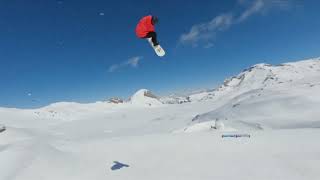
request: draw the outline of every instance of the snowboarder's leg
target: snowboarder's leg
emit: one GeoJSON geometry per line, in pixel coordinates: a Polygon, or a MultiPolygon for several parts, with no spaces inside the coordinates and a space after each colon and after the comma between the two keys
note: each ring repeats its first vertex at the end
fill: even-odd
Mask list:
{"type": "Polygon", "coordinates": [[[157,36],[156,32],[149,32],[145,38],[151,38],[152,41],[154,46],[160,45],[159,44],[157,40],[157,36]]]}

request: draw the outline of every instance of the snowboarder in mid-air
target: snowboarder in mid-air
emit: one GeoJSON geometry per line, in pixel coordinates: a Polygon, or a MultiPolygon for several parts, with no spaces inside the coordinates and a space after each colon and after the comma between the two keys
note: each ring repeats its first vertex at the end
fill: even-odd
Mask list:
{"type": "Polygon", "coordinates": [[[159,43],[157,39],[157,34],[155,31],[155,26],[158,22],[159,21],[157,17],[155,16],[150,15],[143,17],[139,22],[136,27],[136,33],[137,37],[144,39],[147,39],[154,49],[157,55],[160,56],[164,56],[165,54],[164,50],[162,48],[159,43]]]}
{"type": "Polygon", "coordinates": [[[148,15],[150,16],[146,16],[141,19],[136,27],[136,35],[140,38],[151,38],[153,45],[154,46],[160,45],[159,44],[157,40],[157,34],[155,31],[155,26],[158,22],[158,18],[155,16],[148,15]]]}

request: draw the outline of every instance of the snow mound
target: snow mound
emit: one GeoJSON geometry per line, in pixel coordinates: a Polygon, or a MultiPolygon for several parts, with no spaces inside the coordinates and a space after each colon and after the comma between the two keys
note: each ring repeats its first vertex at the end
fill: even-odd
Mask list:
{"type": "Polygon", "coordinates": [[[238,131],[230,126],[226,127],[225,128],[224,121],[218,119],[216,120],[210,120],[202,122],[197,122],[193,123],[190,125],[182,129],[174,131],[176,133],[188,133],[201,132],[214,131],[229,132],[234,131],[238,131]]]}
{"type": "Polygon", "coordinates": [[[191,126],[185,128],[184,131],[185,133],[198,132],[208,131],[214,128],[215,126],[215,122],[213,121],[209,121],[205,122],[197,123],[191,126]]]}
{"type": "Polygon", "coordinates": [[[138,91],[129,99],[129,103],[134,104],[132,105],[142,106],[146,106],[150,107],[159,106],[163,104],[158,98],[157,96],[156,96],[150,91],[146,89],[142,89],[138,91]]]}

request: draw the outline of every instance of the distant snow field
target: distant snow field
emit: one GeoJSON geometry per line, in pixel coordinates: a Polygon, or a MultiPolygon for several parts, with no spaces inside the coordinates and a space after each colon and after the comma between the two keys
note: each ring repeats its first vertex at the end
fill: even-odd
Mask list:
{"type": "Polygon", "coordinates": [[[229,78],[218,88],[181,96],[173,95],[160,98],[147,89],[138,90],[128,101],[115,98],[105,101],[87,104],[65,102],[57,103],[38,109],[20,109],[0,108],[0,180],[55,180],[60,179],[73,180],[104,179],[175,180],[179,179],[190,180],[234,179],[241,180],[299,180],[303,179],[314,180],[320,179],[320,144],[318,139],[320,135],[320,58],[272,66],[268,64],[260,64],[250,67],[236,76],[229,78]],[[235,135],[247,134],[251,137],[234,137],[222,138],[222,135],[235,135]]]}

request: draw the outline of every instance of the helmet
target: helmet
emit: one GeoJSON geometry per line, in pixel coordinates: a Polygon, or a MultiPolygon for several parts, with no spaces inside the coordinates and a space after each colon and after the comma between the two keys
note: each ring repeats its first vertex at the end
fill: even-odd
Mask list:
{"type": "Polygon", "coordinates": [[[159,21],[158,17],[154,16],[152,16],[152,24],[154,24],[154,25],[158,23],[159,21]]]}

